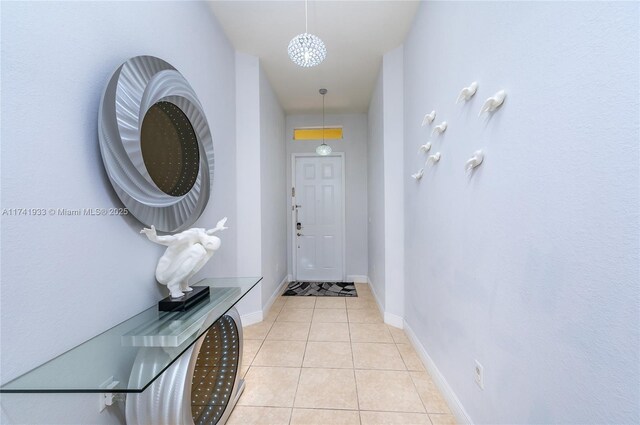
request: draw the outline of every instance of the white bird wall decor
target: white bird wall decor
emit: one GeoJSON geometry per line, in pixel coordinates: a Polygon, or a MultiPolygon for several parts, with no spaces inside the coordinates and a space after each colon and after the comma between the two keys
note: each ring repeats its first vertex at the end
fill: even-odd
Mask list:
{"type": "Polygon", "coordinates": [[[461,101],[467,101],[472,97],[474,96],[476,92],[478,87],[478,83],[474,81],[467,87],[463,88],[458,97],[456,101],[457,104],[461,101]]]}
{"type": "Polygon", "coordinates": [[[425,153],[429,152],[432,146],[431,142],[427,142],[426,144],[420,146],[418,152],[421,153],[425,153]]]}
{"type": "Polygon", "coordinates": [[[480,111],[478,117],[484,112],[490,112],[494,111],[503,104],[506,94],[505,90],[500,90],[493,96],[488,98],[483,105],[480,111]]]}
{"type": "Polygon", "coordinates": [[[432,132],[432,136],[434,133],[438,133],[441,134],[446,131],[447,127],[447,123],[448,122],[444,121],[442,123],[434,127],[433,131],[432,132]]]}
{"type": "Polygon", "coordinates": [[[422,168],[418,171],[410,176],[416,180],[420,180],[423,176],[424,172],[424,168],[422,168]]]}
{"type": "Polygon", "coordinates": [[[477,167],[483,162],[484,154],[482,150],[478,150],[473,153],[473,154],[471,158],[465,163],[465,171],[469,171],[477,167]]]}
{"type": "Polygon", "coordinates": [[[434,110],[430,113],[425,115],[423,119],[422,124],[423,127],[427,125],[427,124],[431,124],[434,120],[436,115],[436,111],[434,110]]]}

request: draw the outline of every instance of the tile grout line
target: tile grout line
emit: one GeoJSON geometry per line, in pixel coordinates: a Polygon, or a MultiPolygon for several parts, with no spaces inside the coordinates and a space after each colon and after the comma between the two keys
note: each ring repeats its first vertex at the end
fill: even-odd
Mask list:
{"type": "MultiPolygon", "coordinates": [[[[306,356],[306,352],[308,344],[311,327],[311,323],[310,322],[305,342],[305,346],[299,370],[298,379],[294,393],[294,397],[292,402],[291,411],[289,419],[289,425],[291,424],[293,413],[295,406],[295,401],[297,396],[297,392],[299,388],[302,373],[302,369],[304,364],[304,360],[306,356]]],[[[314,300],[314,307],[312,311],[312,318],[315,311],[315,298],[314,300]]]]}
{"type": "MultiPolygon", "coordinates": [[[[410,372],[411,371],[397,345],[398,345],[394,339],[394,344],[397,351],[407,371],[410,372]]],[[[410,377],[413,383],[413,379],[411,378],[411,374],[409,373],[410,377]]],[[[393,341],[393,334],[391,334],[393,341]]],[[[426,407],[425,410],[426,412],[426,407]]],[[[414,385],[415,387],[415,384],[414,385]]]]}
{"type": "MultiPolygon", "coordinates": [[[[421,404],[422,404],[425,411],[425,413],[430,423],[432,423],[427,407],[421,396],[412,374],[405,362],[404,358],[401,353],[400,353],[403,363],[405,363],[405,367],[407,367],[407,371],[409,375],[409,377],[420,400],[421,404]]],[[[398,343],[396,341],[396,348],[399,352],[398,346],[397,348],[398,343]]],[[[395,343],[395,337],[394,339],[393,334],[391,334],[392,338],[395,343]]]]}
{"type": "Polygon", "coordinates": [[[429,413],[427,407],[420,394],[420,391],[419,391],[414,379],[410,372],[408,372],[411,381],[417,394],[420,401],[423,406],[424,410],[427,415],[427,417],[429,413]]]}
{"type": "MultiPolygon", "coordinates": [[[[351,357],[353,369],[353,374],[355,386],[356,394],[356,403],[358,415],[358,422],[362,425],[362,420],[360,412],[361,412],[359,403],[359,399],[358,386],[357,379],[355,371],[355,361],[353,351],[353,342],[351,336],[351,329],[349,319],[349,310],[350,309],[346,308],[347,322],[347,326],[349,337],[349,345],[351,353],[351,357]]],[[[346,305],[346,299],[345,302],[346,305]]]]}
{"type": "MultiPolygon", "coordinates": [[[[262,348],[262,346],[266,341],[267,336],[277,321],[278,316],[281,314],[284,309],[286,302],[284,302],[280,308],[274,320],[271,324],[267,333],[262,341],[260,348],[262,348]]],[[[289,415],[288,424],[290,424],[292,419],[293,409],[293,405],[295,401],[295,397],[297,394],[297,388],[300,379],[301,367],[295,369],[299,369],[298,380],[296,386],[296,390],[294,393],[294,397],[292,405],[289,409],[290,410],[289,415]]],[[[272,340],[277,342],[281,342],[281,340],[272,340]]],[[[254,358],[257,357],[258,353],[257,352],[254,358]]],[[[260,406],[263,407],[272,407],[270,406],[260,406]]],[[[305,344],[305,351],[306,349],[306,342],[305,344]]],[[[260,366],[255,366],[256,368],[260,366]]],[[[251,367],[254,367],[253,364],[251,367]]],[[[304,359],[304,354],[303,357],[304,359]]]]}
{"type": "MultiPolygon", "coordinates": [[[[242,379],[244,379],[249,372],[249,370],[252,366],[265,341],[268,334],[273,326],[275,322],[274,320],[269,326],[269,328],[266,333],[264,337],[260,340],[260,344],[255,354],[247,366],[248,367],[246,372],[242,379]]],[[[243,342],[243,352],[244,350],[244,341],[243,342]]],[[[244,335],[243,334],[243,338],[244,340],[244,335]]]]}
{"type": "MultiPolygon", "coordinates": [[[[355,366],[355,360],[353,352],[353,342],[351,336],[351,322],[349,321],[350,315],[349,309],[347,308],[348,329],[349,329],[350,344],[352,353],[352,358],[354,369],[354,377],[356,380],[356,392],[358,408],[358,414],[360,425],[362,425],[362,413],[361,415],[362,410],[360,409],[359,402],[359,396],[358,389],[357,378],[355,378],[356,371],[355,366]]],[[[355,282],[354,285],[355,287],[355,282]]],[[[345,302],[346,304],[346,299],[345,302]]]]}
{"type": "MultiPolygon", "coordinates": [[[[433,413],[429,414],[422,412],[411,411],[405,410],[369,410],[365,409],[359,411],[368,412],[386,413],[397,414],[395,413],[402,414],[431,415],[436,416],[448,416],[452,414],[440,413],[433,413]]],[[[349,408],[339,408],[317,407],[301,407],[295,409],[304,410],[315,410],[328,411],[353,412],[358,410],[349,408]]],[[[271,406],[243,406],[246,407],[259,407],[282,408],[287,408],[289,407],[278,406],[275,405],[271,406]]]]}

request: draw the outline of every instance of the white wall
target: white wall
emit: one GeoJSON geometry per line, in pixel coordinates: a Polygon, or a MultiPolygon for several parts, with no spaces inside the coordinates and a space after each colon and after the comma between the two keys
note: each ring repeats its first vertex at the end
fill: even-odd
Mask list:
{"type": "Polygon", "coordinates": [[[404,171],[403,150],[404,133],[403,78],[403,47],[401,46],[385,54],[383,58],[383,94],[384,104],[383,108],[384,160],[384,189],[385,227],[384,231],[385,255],[385,322],[399,327],[403,325],[404,307],[404,263],[405,259],[404,240],[404,195],[403,184],[406,179],[404,171]]]}
{"type": "MultiPolygon", "coordinates": [[[[204,2],[17,2],[3,2],[1,20],[2,42],[2,107],[1,112],[2,208],[90,208],[120,206],[103,169],[97,141],[97,112],[101,93],[112,72],[127,58],[144,54],[160,56],[178,68],[197,92],[212,130],[216,165],[211,201],[196,226],[213,226],[224,215],[228,216],[230,229],[221,234],[222,248],[199,275],[236,275],[236,217],[234,51],[204,2]]],[[[1,223],[2,241],[0,379],[4,383],[156,303],[167,291],[155,283],[154,268],[163,248],[150,243],[138,233],[142,225],[131,217],[3,217],[1,223]]],[[[122,414],[97,413],[97,395],[5,395],[2,399],[2,423],[121,423],[122,414]]]]}
{"type": "Polygon", "coordinates": [[[261,202],[261,149],[260,138],[261,134],[260,71],[258,58],[244,53],[236,52],[236,141],[237,149],[236,166],[238,225],[238,250],[244,254],[238,256],[238,273],[248,276],[261,275],[261,222],[260,218],[261,202]]]}
{"type": "Polygon", "coordinates": [[[263,276],[261,283],[237,305],[245,325],[262,320],[264,310],[268,308],[286,275],[286,224],[285,143],[284,136],[285,118],[280,103],[262,69],[257,57],[243,53],[236,52],[236,108],[237,156],[236,161],[238,189],[238,274],[242,276],[263,276]]]}
{"type": "MultiPolygon", "coordinates": [[[[236,52],[235,57],[236,81],[236,97],[235,101],[236,119],[236,139],[237,153],[235,166],[237,186],[237,211],[238,241],[237,272],[239,276],[262,276],[262,257],[261,240],[262,236],[261,205],[261,165],[260,138],[261,134],[260,121],[260,70],[258,58],[241,52],[236,52]]],[[[245,324],[262,320],[262,281],[238,303],[237,308],[245,324]]]]}
{"type": "Polygon", "coordinates": [[[403,327],[404,305],[404,264],[405,260],[404,241],[404,181],[406,177],[404,170],[403,143],[404,138],[403,87],[403,47],[399,46],[384,55],[382,65],[369,108],[368,119],[368,141],[369,163],[368,179],[369,213],[368,245],[369,255],[369,280],[381,308],[384,312],[385,322],[398,327],[403,327]]]}
{"type": "Polygon", "coordinates": [[[404,47],[405,143],[405,175],[422,165],[415,152],[432,128],[420,128],[423,115],[435,108],[438,122],[445,120],[450,124],[444,136],[434,139],[434,151],[442,151],[442,161],[428,169],[419,185],[405,177],[406,241],[406,321],[475,423],[640,423],[640,356],[638,319],[639,233],[639,78],[639,3],[587,2],[423,2],[404,47]],[[502,88],[509,93],[502,108],[493,115],[477,118],[482,101],[502,88]],[[486,153],[484,164],[468,177],[462,167],[473,151],[482,148],[486,153]],[[477,95],[467,104],[454,105],[459,90],[476,79],[480,83],[477,95]],[[474,358],[484,366],[485,390],[481,390],[473,383],[474,358]]]}
{"type": "MultiPolygon", "coordinates": [[[[346,276],[367,276],[367,270],[367,178],[367,115],[361,114],[327,115],[325,117],[326,127],[343,125],[343,140],[326,142],[332,147],[334,152],[345,152],[346,221],[345,225],[346,233],[346,276]]],[[[305,127],[322,125],[322,114],[318,115],[291,115],[286,117],[286,129],[285,133],[287,160],[287,188],[288,192],[287,205],[291,205],[290,191],[292,186],[291,179],[291,157],[293,153],[314,153],[319,142],[313,141],[293,141],[293,129],[299,127],[305,127]]],[[[287,214],[287,238],[288,266],[289,274],[293,274],[293,267],[291,263],[291,237],[292,233],[291,214],[287,214]]]]}
{"type": "Polygon", "coordinates": [[[270,307],[269,303],[279,289],[279,285],[285,278],[287,274],[287,237],[286,218],[288,214],[287,201],[286,169],[287,165],[285,147],[285,115],[278,99],[264,73],[261,68],[259,77],[260,87],[260,130],[261,184],[262,270],[263,282],[262,307],[270,307]]]}
{"type": "Polygon", "coordinates": [[[384,113],[383,80],[384,68],[381,67],[372,96],[368,111],[367,172],[368,212],[368,277],[376,297],[384,310],[385,298],[385,202],[384,171],[385,162],[384,153],[384,113]]]}

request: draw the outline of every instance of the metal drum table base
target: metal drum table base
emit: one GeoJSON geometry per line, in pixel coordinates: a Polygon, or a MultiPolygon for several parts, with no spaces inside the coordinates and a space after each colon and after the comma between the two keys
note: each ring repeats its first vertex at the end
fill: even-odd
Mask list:
{"type": "MultiPolygon", "coordinates": [[[[128,425],[208,425],[225,424],[244,388],[244,380],[240,378],[242,351],[242,326],[237,309],[233,308],[214,323],[209,330],[163,373],[142,393],[128,394],[126,402],[126,420],[128,425]]],[[[149,347],[140,349],[133,367],[129,385],[135,387],[137,380],[144,376],[157,364],[163,364],[162,359],[169,355],[171,348],[149,347]]]]}

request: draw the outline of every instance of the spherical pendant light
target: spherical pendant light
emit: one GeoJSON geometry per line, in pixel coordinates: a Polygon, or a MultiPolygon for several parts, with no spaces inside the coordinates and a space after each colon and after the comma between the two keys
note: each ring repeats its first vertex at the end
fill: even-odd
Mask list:
{"type": "Polygon", "coordinates": [[[307,0],[305,0],[305,32],[294,37],[290,42],[288,46],[288,53],[292,61],[296,64],[302,67],[312,67],[321,64],[326,56],[326,48],[322,40],[318,37],[312,34],[308,33],[308,25],[307,0]]]}
{"type": "Polygon", "coordinates": [[[326,58],[326,49],[322,40],[313,34],[305,33],[298,35],[291,40],[288,47],[288,54],[293,62],[302,67],[312,67],[320,64],[326,58]]]}
{"type": "Polygon", "coordinates": [[[332,148],[328,145],[325,143],[323,143],[316,148],[316,152],[318,155],[325,156],[331,154],[332,150],[332,148]]]}

